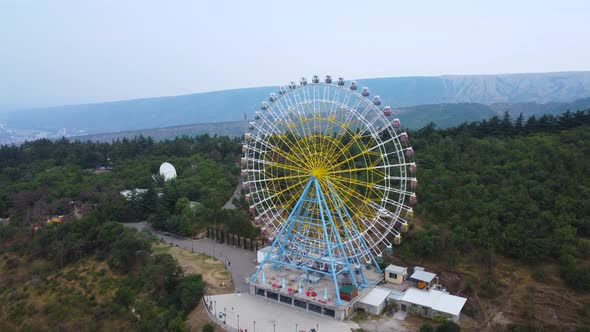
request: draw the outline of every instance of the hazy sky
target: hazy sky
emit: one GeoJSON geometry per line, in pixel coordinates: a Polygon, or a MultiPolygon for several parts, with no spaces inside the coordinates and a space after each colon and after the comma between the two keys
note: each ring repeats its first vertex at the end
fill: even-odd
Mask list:
{"type": "Polygon", "coordinates": [[[474,74],[590,70],[590,1],[366,1],[305,1],[299,0],[251,1],[176,1],[116,0],[112,1],[0,0],[0,110],[10,108],[93,102],[190,93],[233,88],[282,84],[300,77],[326,73],[351,78],[453,74],[474,74]]]}

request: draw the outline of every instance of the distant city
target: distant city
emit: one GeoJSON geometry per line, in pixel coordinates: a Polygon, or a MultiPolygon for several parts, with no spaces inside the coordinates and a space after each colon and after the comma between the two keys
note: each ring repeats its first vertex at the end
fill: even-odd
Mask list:
{"type": "Polygon", "coordinates": [[[59,139],[63,137],[67,138],[84,135],[86,134],[85,130],[75,129],[61,128],[57,130],[24,129],[18,129],[9,127],[6,123],[0,123],[0,144],[19,144],[28,141],[45,138],[50,139],[59,139]]]}

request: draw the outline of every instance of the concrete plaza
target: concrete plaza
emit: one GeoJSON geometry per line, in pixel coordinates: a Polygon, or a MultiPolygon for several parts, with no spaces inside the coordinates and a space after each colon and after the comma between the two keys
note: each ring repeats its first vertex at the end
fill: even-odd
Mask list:
{"type": "Polygon", "coordinates": [[[238,329],[238,314],[239,316],[239,330],[251,332],[291,332],[295,331],[299,332],[303,331],[308,332],[314,329],[319,332],[344,332],[359,328],[358,324],[351,321],[342,322],[329,318],[314,314],[301,311],[285,305],[270,302],[248,294],[225,294],[221,295],[206,296],[206,301],[211,304],[211,312],[223,326],[223,320],[230,330],[238,329]]]}

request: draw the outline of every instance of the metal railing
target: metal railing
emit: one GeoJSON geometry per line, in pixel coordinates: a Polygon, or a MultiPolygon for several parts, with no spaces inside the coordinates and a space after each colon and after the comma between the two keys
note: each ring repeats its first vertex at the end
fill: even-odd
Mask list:
{"type": "Polygon", "coordinates": [[[225,331],[234,332],[239,332],[238,329],[231,326],[227,325],[225,319],[221,319],[221,318],[217,316],[222,312],[215,313],[214,310],[212,300],[211,301],[209,296],[203,296],[203,305],[204,305],[209,316],[214,322],[217,325],[225,331]],[[206,300],[209,298],[209,301],[206,300]]]}

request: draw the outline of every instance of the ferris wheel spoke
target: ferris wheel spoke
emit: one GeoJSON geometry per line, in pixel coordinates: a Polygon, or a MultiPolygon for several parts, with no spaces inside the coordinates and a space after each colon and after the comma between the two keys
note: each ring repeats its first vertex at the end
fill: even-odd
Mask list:
{"type": "Polygon", "coordinates": [[[260,155],[268,153],[276,153],[287,160],[300,167],[302,167],[302,165],[300,161],[294,158],[290,154],[276,146],[265,141],[260,145],[264,145],[268,150],[263,150],[256,146],[250,146],[249,149],[253,149],[252,150],[260,155]]]}
{"type": "Polygon", "coordinates": [[[375,211],[372,212],[366,209],[369,207],[368,203],[372,201],[365,197],[361,196],[355,191],[350,191],[349,188],[338,183],[329,182],[335,190],[337,194],[341,199],[344,206],[351,211],[358,217],[368,216],[374,217],[375,211]],[[354,197],[355,201],[352,201],[354,197]]]}
{"type": "Polygon", "coordinates": [[[273,181],[277,181],[293,179],[305,178],[309,178],[309,175],[305,174],[306,175],[295,175],[276,177],[272,177],[264,178],[256,180],[252,180],[251,182],[257,182],[264,183],[273,181]]]}
{"type": "Polygon", "coordinates": [[[343,232],[342,236],[345,238],[353,238],[355,233],[356,233],[355,228],[351,223],[355,222],[349,216],[348,211],[350,210],[338,196],[335,192],[334,194],[335,189],[331,186],[325,181],[320,181],[320,184],[322,187],[323,192],[328,193],[328,200],[329,205],[332,209],[332,211],[336,211],[340,219],[340,223],[337,227],[339,231],[343,232]]]}
{"type": "MultiPolygon", "coordinates": [[[[309,134],[305,131],[306,126],[309,129],[309,127],[306,123],[308,122],[307,117],[304,110],[301,109],[301,104],[296,102],[294,103],[287,97],[285,104],[284,112],[291,112],[288,110],[292,109],[295,110],[299,125],[296,124],[296,122],[292,122],[291,126],[293,130],[293,134],[297,133],[296,134],[300,138],[295,140],[295,143],[299,148],[300,153],[305,154],[312,154],[313,152],[310,146],[305,138],[307,136],[311,134],[311,131],[309,130],[309,134]],[[303,134],[299,131],[302,130],[303,134]]],[[[280,108],[283,109],[283,105],[281,104],[280,108]]]]}
{"type": "MultiPolygon", "coordinates": [[[[345,147],[345,148],[335,153],[334,158],[336,160],[345,155],[355,144],[360,147],[362,142],[365,147],[373,141],[373,137],[365,137],[369,139],[366,145],[363,141],[363,136],[359,134],[352,135],[350,140],[345,147]]],[[[333,166],[336,167],[347,162],[348,161],[354,159],[367,153],[371,153],[373,149],[365,149],[356,155],[349,158],[333,166]]]]}
{"type": "MultiPolygon", "coordinates": [[[[346,108],[346,112],[343,113],[345,116],[342,122],[344,124],[349,124],[353,121],[358,120],[355,115],[354,109],[355,110],[361,105],[362,101],[362,100],[357,98],[355,103],[354,103],[352,107],[346,108]]],[[[341,127],[339,132],[337,135],[338,137],[341,133],[342,129],[345,129],[346,131],[350,128],[348,127],[341,127]]]]}
{"type": "Polygon", "coordinates": [[[377,169],[384,169],[389,168],[395,166],[393,165],[377,165],[379,166],[361,167],[359,168],[343,169],[332,171],[327,172],[328,175],[336,174],[349,173],[377,169]]]}
{"type": "Polygon", "coordinates": [[[369,149],[366,149],[361,152],[353,156],[347,158],[341,161],[334,165],[333,164],[333,169],[356,159],[360,157],[365,157],[363,156],[372,155],[381,158],[382,156],[381,154],[374,152],[369,149]]]}
{"type": "Polygon", "coordinates": [[[378,147],[378,143],[374,135],[366,136],[359,134],[355,134],[352,138],[349,145],[346,150],[341,150],[336,156],[337,159],[344,155],[353,145],[351,144],[357,144],[358,147],[362,143],[364,147],[363,151],[354,156],[348,158],[348,160],[343,161],[342,164],[348,162],[346,161],[351,160],[369,153],[373,153],[378,154],[377,152],[373,152],[374,149],[378,147]],[[369,146],[375,141],[376,144],[369,148],[369,146]],[[367,142],[363,141],[364,138],[368,138],[367,142]]]}
{"type": "Polygon", "coordinates": [[[383,196],[384,192],[388,191],[388,188],[384,186],[378,184],[378,182],[368,182],[352,178],[346,178],[338,176],[334,176],[329,179],[337,181],[342,184],[350,184],[364,187],[370,190],[374,195],[379,196],[383,196]],[[382,190],[380,192],[376,190],[382,190]]]}
{"type": "Polygon", "coordinates": [[[258,206],[256,205],[262,203],[267,202],[283,194],[288,191],[293,189],[299,186],[303,186],[308,182],[306,181],[300,181],[296,183],[276,192],[272,192],[272,194],[270,190],[267,191],[272,195],[264,197],[265,198],[260,201],[254,204],[254,206],[258,206]]]}
{"type": "MultiPolygon", "coordinates": [[[[309,137],[313,137],[314,133],[309,125],[310,117],[306,114],[304,109],[303,115],[299,117],[299,119],[304,135],[309,137]],[[304,131],[307,126],[307,133],[304,131]]],[[[310,143],[308,139],[303,139],[299,141],[305,146],[307,151],[310,155],[310,161],[313,168],[317,167],[317,160],[315,159],[316,147],[310,143]]],[[[304,107],[310,107],[307,103],[304,107]]],[[[314,121],[314,115],[310,118],[314,121]]]]}
{"type": "Polygon", "coordinates": [[[324,115],[320,115],[316,120],[322,121],[326,123],[325,126],[319,126],[321,134],[317,135],[318,139],[317,146],[318,144],[318,150],[323,158],[331,158],[330,150],[332,146],[338,144],[330,144],[334,142],[330,133],[333,129],[335,122],[335,118],[333,109],[328,110],[324,102],[324,115]]]}
{"type": "Polygon", "coordinates": [[[334,131],[334,125],[337,124],[336,118],[336,114],[340,108],[340,107],[333,104],[329,112],[326,111],[327,116],[326,116],[328,124],[327,123],[326,127],[323,132],[321,145],[321,149],[326,156],[331,156],[333,151],[338,145],[336,144],[329,144],[335,140],[328,139],[331,138],[334,131]]]}
{"type": "MultiPolygon", "coordinates": [[[[355,133],[353,129],[352,131],[353,123],[353,122],[338,122],[339,130],[337,134],[335,135],[336,139],[340,139],[341,140],[345,138],[345,135],[349,135],[351,138],[350,144],[354,144],[352,137],[354,137],[355,133]]],[[[337,159],[341,154],[347,150],[340,150],[335,146],[331,146],[329,149],[329,154],[335,156],[333,157],[337,159]]]]}
{"type": "Polygon", "coordinates": [[[340,182],[336,181],[337,182],[331,182],[329,183],[341,193],[345,195],[347,201],[352,204],[354,208],[358,208],[356,204],[362,203],[361,207],[366,208],[372,202],[380,202],[383,198],[373,199],[369,198],[371,197],[366,197],[357,191],[355,190],[351,190],[351,188],[340,182]],[[351,198],[358,200],[355,204],[351,198]]]}
{"type": "MultiPolygon", "coordinates": [[[[280,151],[284,156],[288,156],[290,157],[285,157],[285,159],[291,161],[296,164],[300,167],[304,168],[306,167],[305,162],[305,160],[297,153],[289,153],[278,147],[275,148],[280,151]]],[[[287,137],[275,136],[272,139],[274,143],[281,143],[278,145],[291,146],[292,146],[291,142],[288,141],[287,137]]]]}
{"type": "Polygon", "coordinates": [[[370,182],[359,180],[353,177],[345,177],[338,175],[332,175],[334,176],[330,176],[330,180],[335,179],[341,182],[346,182],[363,186],[370,187],[374,185],[379,182],[383,182],[384,180],[383,178],[378,175],[376,176],[381,179],[380,180],[376,182],[370,182]]]}
{"type": "Polygon", "coordinates": [[[248,160],[255,164],[263,165],[266,167],[274,167],[292,171],[300,173],[305,173],[305,170],[285,164],[286,163],[280,163],[273,161],[268,161],[259,159],[249,158],[248,160]]]}
{"type": "Polygon", "coordinates": [[[303,115],[299,117],[299,122],[303,131],[304,136],[300,135],[301,139],[297,141],[297,144],[300,144],[305,148],[301,149],[301,152],[309,154],[309,158],[312,165],[313,166],[315,166],[316,161],[311,158],[311,156],[313,156],[315,151],[314,151],[312,147],[309,143],[307,137],[311,137],[312,135],[311,129],[310,129],[308,124],[309,120],[305,115],[303,115]],[[305,127],[307,127],[309,133],[305,132],[305,127]]]}
{"type": "MultiPolygon", "coordinates": [[[[299,158],[296,154],[290,154],[283,150],[278,146],[267,141],[262,139],[258,139],[258,135],[254,140],[269,149],[273,152],[277,152],[278,153],[287,160],[299,165],[299,166],[303,167],[303,160],[299,158]]],[[[281,135],[273,132],[263,131],[261,132],[266,135],[272,139],[273,143],[277,143],[277,139],[280,139],[280,142],[287,145],[285,141],[281,139],[281,135]]],[[[263,152],[268,152],[266,151],[259,150],[263,152]]]]}

